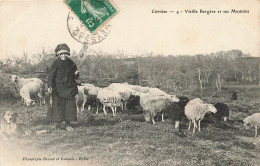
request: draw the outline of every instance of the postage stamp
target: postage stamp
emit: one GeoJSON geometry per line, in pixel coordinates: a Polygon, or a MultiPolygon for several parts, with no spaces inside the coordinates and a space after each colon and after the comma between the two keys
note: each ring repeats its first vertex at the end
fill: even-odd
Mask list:
{"type": "Polygon", "coordinates": [[[111,0],[65,0],[65,2],[78,17],[91,33],[93,33],[100,27],[108,22],[118,11],[115,4],[113,4],[111,0]]]}
{"type": "Polygon", "coordinates": [[[99,43],[105,39],[107,37],[111,30],[111,25],[108,23],[105,25],[99,28],[100,29],[93,33],[92,33],[88,30],[86,26],[80,21],[74,13],[70,12],[69,13],[67,19],[67,27],[70,34],[72,38],[73,38],[77,41],[83,44],[89,45],[93,45],[94,44],[99,43]]]}

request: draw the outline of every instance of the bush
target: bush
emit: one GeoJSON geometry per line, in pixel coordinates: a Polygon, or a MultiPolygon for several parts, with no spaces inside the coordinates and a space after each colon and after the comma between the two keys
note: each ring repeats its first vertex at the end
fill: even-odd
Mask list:
{"type": "Polygon", "coordinates": [[[258,111],[258,103],[256,102],[245,101],[237,100],[239,101],[235,101],[230,105],[230,109],[235,112],[241,112],[245,113],[250,114],[254,113],[258,111]]]}
{"type": "Polygon", "coordinates": [[[13,84],[11,84],[11,79],[8,77],[11,75],[7,74],[0,73],[0,99],[5,100],[10,100],[17,99],[19,98],[19,94],[18,94],[17,90],[13,84]]]}

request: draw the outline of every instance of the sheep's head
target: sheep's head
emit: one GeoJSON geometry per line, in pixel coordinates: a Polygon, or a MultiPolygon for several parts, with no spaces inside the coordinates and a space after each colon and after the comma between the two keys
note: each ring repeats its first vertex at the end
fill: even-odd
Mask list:
{"type": "Polygon", "coordinates": [[[171,97],[172,102],[179,102],[180,101],[178,97],[175,95],[170,95],[171,97]]]}
{"type": "Polygon", "coordinates": [[[35,101],[31,99],[27,99],[25,102],[26,106],[30,106],[35,104],[35,101]]]}
{"type": "Polygon", "coordinates": [[[16,83],[18,79],[19,78],[15,75],[12,75],[11,77],[11,81],[14,83],[16,83]]]}
{"type": "Polygon", "coordinates": [[[245,129],[249,129],[250,124],[249,121],[249,117],[248,117],[243,120],[244,124],[244,126],[247,128],[245,129]]]}
{"type": "Polygon", "coordinates": [[[207,109],[209,112],[216,113],[217,111],[217,109],[211,104],[207,104],[207,109]]]}
{"type": "Polygon", "coordinates": [[[147,111],[145,111],[143,112],[145,119],[146,122],[150,122],[151,116],[150,118],[150,113],[147,111]]]}
{"type": "Polygon", "coordinates": [[[186,106],[189,101],[190,100],[186,97],[182,96],[176,96],[178,97],[180,101],[179,100],[178,105],[182,107],[183,108],[186,106]]]}
{"type": "Polygon", "coordinates": [[[139,96],[140,96],[140,92],[134,91],[135,90],[131,91],[130,90],[130,95],[139,96]]]}

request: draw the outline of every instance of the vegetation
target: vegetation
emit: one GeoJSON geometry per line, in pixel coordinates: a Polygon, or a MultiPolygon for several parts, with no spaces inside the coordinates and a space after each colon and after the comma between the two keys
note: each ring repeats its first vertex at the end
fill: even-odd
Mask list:
{"type": "MultiPolygon", "coordinates": [[[[103,53],[95,53],[88,55],[74,53],[71,57],[76,63],[81,74],[81,83],[92,83],[103,88],[113,82],[126,82],[143,86],[157,87],[167,92],[187,96],[191,99],[199,96],[206,102],[212,102],[221,101],[227,103],[230,109],[230,118],[228,123],[223,122],[217,123],[211,117],[202,121],[201,132],[193,135],[191,131],[187,131],[187,121],[183,120],[180,125],[182,134],[176,135],[173,131],[173,124],[166,116],[166,122],[157,121],[155,125],[146,123],[140,109],[131,110],[124,112],[120,110],[116,117],[112,117],[111,110],[106,117],[102,112],[96,116],[95,109],[87,112],[80,113],[78,122],[72,124],[75,130],[71,132],[55,129],[55,125],[45,120],[47,105],[41,106],[26,107],[21,104],[16,90],[10,83],[9,75],[14,74],[25,77],[37,77],[46,81],[48,70],[55,57],[53,53],[44,50],[36,56],[37,62],[30,61],[26,54],[21,58],[10,59],[0,63],[0,113],[10,110],[18,112],[20,121],[27,123],[36,130],[45,129],[49,131],[42,135],[29,136],[3,142],[0,141],[0,146],[4,148],[15,149],[15,151],[2,151],[16,156],[11,160],[21,162],[23,157],[32,158],[71,158],[80,165],[168,165],[206,165],[259,165],[260,142],[259,137],[254,140],[254,127],[246,131],[242,121],[245,117],[259,111],[259,99],[260,89],[258,84],[259,80],[259,59],[245,55],[239,50],[213,53],[208,55],[182,56],[155,56],[151,54],[143,56],[133,56],[129,58],[121,53],[110,55],[103,53]],[[231,96],[235,89],[239,91],[237,101],[231,101],[231,96]],[[86,158],[79,162],[79,157],[86,158]]],[[[52,163],[67,164],[71,162],[60,160],[52,163]]],[[[52,161],[40,161],[45,164],[52,161]]]]}
{"type": "MultiPolygon", "coordinates": [[[[232,50],[230,51],[222,51],[205,55],[201,54],[193,56],[184,55],[176,56],[166,56],[149,54],[140,56],[132,56],[131,58],[123,53],[118,53],[111,55],[102,52],[85,55],[81,52],[77,55],[75,51],[71,57],[76,63],[81,74],[81,82],[86,82],[95,84],[97,86],[104,87],[113,82],[126,82],[143,86],[156,87],[169,92],[172,92],[188,90],[199,90],[210,89],[220,91],[227,85],[254,84],[258,84],[259,80],[259,58],[244,54],[239,50],[232,50]]],[[[25,52],[22,58],[15,57],[13,60],[9,59],[4,62],[0,62],[0,70],[5,73],[12,73],[32,75],[35,74],[42,79],[46,79],[49,67],[56,56],[52,52],[48,52],[43,49],[42,53],[33,56],[38,57],[36,62],[32,63],[25,52]]]]}

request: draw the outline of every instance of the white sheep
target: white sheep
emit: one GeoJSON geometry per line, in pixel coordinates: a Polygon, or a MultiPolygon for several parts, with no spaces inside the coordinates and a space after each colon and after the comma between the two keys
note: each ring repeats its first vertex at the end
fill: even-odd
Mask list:
{"type": "Polygon", "coordinates": [[[38,78],[22,78],[15,75],[12,75],[11,77],[11,81],[20,88],[22,88],[26,83],[31,82],[31,81],[36,82],[42,86],[44,89],[44,85],[43,81],[38,78]]]}
{"type": "Polygon", "coordinates": [[[81,112],[83,112],[85,107],[85,104],[87,100],[87,97],[84,93],[85,87],[83,86],[78,86],[78,93],[75,97],[76,102],[77,112],[78,114],[80,111],[80,106],[81,108],[81,112]],[[81,107],[80,105],[81,103],[81,107]]]}
{"type": "Polygon", "coordinates": [[[103,110],[105,114],[107,114],[105,109],[106,107],[110,107],[112,109],[113,115],[114,117],[116,114],[116,108],[122,105],[122,98],[120,94],[116,91],[108,87],[104,88],[98,91],[98,93],[97,97],[103,105],[103,110]]]}
{"type": "Polygon", "coordinates": [[[23,86],[20,91],[20,95],[22,98],[24,102],[27,106],[30,106],[31,103],[35,101],[31,99],[31,97],[35,96],[34,97],[39,100],[40,105],[42,105],[42,102],[43,92],[42,88],[39,83],[35,82],[29,82],[23,86]]]}
{"type": "Polygon", "coordinates": [[[95,87],[93,84],[86,83],[82,83],[81,86],[83,86],[87,89],[89,89],[95,87]]]}
{"type": "Polygon", "coordinates": [[[148,93],[150,93],[152,95],[161,96],[162,95],[166,96],[170,95],[165,92],[157,88],[150,88],[148,93]]]}
{"type": "MultiPolygon", "coordinates": [[[[154,117],[158,113],[165,109],[170,105],[171,101],[165,96],[150,96],[145,94],[141,94],[140,97],[140,104],[143,110],[143,113],[145,117],[146,122],[150,122],[151,118],[152,119],[153,124],[155,124],[154,117]]],[[[162,117],[163,119],[163,114],[162,117]]]]}
{"type": "Polygon", "coordinates": [[[138,96],[139,96],[140,93],[128,87],[122,83],[113,83],[108,86],[108,87],[114,90],[120,94],[122,99],[122,110],[126,110],[127,109],[126,106],[127,102],[129,99],[131,95],[138,96]]]}
{"type": "MultiPolygon", "coordinates": [[[[97,95],[97,91],[101,88],[95,87],[95,86],[91,84],[85,83],[86,84],[81,84],[81,86],[78,86],[78,94],[75,96],[77,111],[79,114],[80,110],[81,110],[82,113],[84,111],[85,105],[89,99],[92,100],[89,98],[93,96],[91,95],[95,95],[95,99],[97,95]],[[80,108],[81,106],[81,109],[80,108]]],[[[90,111],[90,108],[89,109],[90,111]]]]}
{"type": "Polygon", "coordinates": [[[252,115],[247,117],[243,120],[244,122],[244,124],[248,130],[249,126],[250,125],[251,125],[255,127],[255,139],[257,136],[257,130],[259,125],[260,127],[260,113],[255,113],[252,115]]]}
{"type": "Polygon", "coordinates": [[[154,117],[157,113],[162,113],[162,120],[164,123],[164,113],[167,107],[173,102],[179,102],[179,99],[174,95],[170,95],[162,91],[157,88],[151,88],[152,90],[147,93],[141,93],[140,96],[140,104],[144,112],[145,119],[148,123],[149,122],[151,118],[154,125],[155,124],[154,117]]]}
{"type": "Polygon", "coordinates": [[[40,85],[43,92],[42,93],[43,96],[42,99],[41,98],[43,104],[45,104],[45,91],[44,93],[45,89],[45,85],[42,80],[41,80],[38,78],[25,78],[19,77],[15,75],[11,75],[11,80],[14,85],[19,89],[17,90],[21,90],[22,87],[29,82],[36,82],[40,85]]]}
{"type": "Polygon", "coordinates": [[[172,95],[168,94],[165,92],[157,88],[150,88],[148,93],[149,93],[150,96],[166,96],[170,99],[171,99],[172,102],[179,102],[180,101],[176,95],[172,95]]]}
{"type": "Polygon", "coordinates": [[[217,111],[215,107],[211,104],[204,104],[202,100],[198,98],[197,98],[188,102],[188,103],[185,107],[185,114],[186,116],[189,120],[189,125],[188,130],[190,130],[191,122],[192,121],[194,123],[193,134],[195,133],[195,128],[197,128],[197,120],[198,122],[198,127],[199,127],[198,131],[200,132],[200,123],[201,121],[204,117],[207,112],[211,112],[216,113],[217,111]]]}
{"type": "Polygon", "coordinates": [[[144,87],[137,85],[131,85],[126,82],[127,83],[124,83],[122,84],[138,92],[143,93],[148,93],[150,89],[149,87],[144,87]]]}

